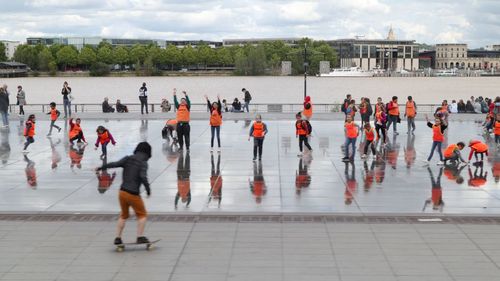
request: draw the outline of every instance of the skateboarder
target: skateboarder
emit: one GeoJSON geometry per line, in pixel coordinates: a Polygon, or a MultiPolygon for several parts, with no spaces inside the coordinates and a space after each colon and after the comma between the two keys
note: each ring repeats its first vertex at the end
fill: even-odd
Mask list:
{"type": "Polygon", "coordinates": [[[121,211],[117,227],[117,235],[114,241],[114,245],[120,245],[124,243],[121,238],[125,223],[129,216],[129,209],[131,206],[137,216],[137,243],[149,243],[149,240],[143,235],[147,217],[147,213],[142,199],[140,195],[140,187],[142,183],[146,190],[147,196],[149,197],[151,193],[150,186],[147,176],[147,171],[148,167],[147,162],[151,157],[151,152],[152,150],[150,144],[146,142],[142,142],[137,145],[133,155],[127,156],[116,162],[109,163],[95,169],[98,171],[105,169],[121,167],[123,170],[122,182],[119,193],[119,200],[121,211]]]}

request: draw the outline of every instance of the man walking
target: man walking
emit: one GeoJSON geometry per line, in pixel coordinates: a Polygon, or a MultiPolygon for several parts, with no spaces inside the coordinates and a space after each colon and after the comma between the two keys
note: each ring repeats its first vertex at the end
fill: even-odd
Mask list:
{"type": "Polygon", "coordinates": [[[142,85],[142,86],[139,90],[139,98],[141,105],[141,114],[144,114],[144,109],[146,110],[146,114],[148,114],[148,104],[147,100],[148,100],[146,83],[144,81],[142,85]]]}
{"type": "Polygon", "coordinates": [[[249,106],[250,102],[252,99],[250,92],[244,88],[243,87],[242,91],[244,94],[244,102],[243,111],[244,111],[246,107],[246,112],[249,112],[249,106]]]}

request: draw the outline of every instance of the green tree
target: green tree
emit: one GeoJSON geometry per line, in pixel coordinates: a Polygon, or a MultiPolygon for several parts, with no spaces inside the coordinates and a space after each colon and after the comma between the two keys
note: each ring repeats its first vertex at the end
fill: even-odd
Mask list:
{"type": "Polygon", "coordinates": [[[187,66],[195,64],[197,61],[197,55],[196,50],[189,45],[182,49],[182,64],[185,66],[187,66]]]}
{"type": "Polygon", "coordinates": [[[236,51],[235,56],[235,70],[236,74],[241,75],[247,75],[249,74],[249,70],[247,57],[243,49],[240,49],[236,51]]]}
{"type": "Polygon", "coordinates": [[[104,46],[98,49],[97,54],[97,61],[102,62],[109,65],[113,63],[114,59],[113,57],[113,53],[112,49],[108,46],[104,45],[104,46]]]}
{"type": "Polygon", "coordinates": [[[33,70],[38,70],[38,55],[37,51],[35,47],[24,44],[19,46],[18,46],[14,54],[14,61],[20,62],[26,64],[33,70]]]}
{"type": "Polygon", "coordinates": [[[76,49],[72,46],[64,46],[57,52],[56,57],[57,62],[61,67],[62,65],[62,69],[66,70],[67,66],[76,66],[78,62],[78,53],[76,49]]]}
{"type": "Polygon", "coordinates": [[[6,51],[6,47],[3,42],[0,42],[0,61],[5,61],[7,60],[6,51]]]}
{"type": "Polygon", "coordinates": [[[234,64],[234,60],[230,50],[228,48],[224,47],[217,49],[216,54],[217,59],[217,63],[223,66],[231,65],[234,64]]]}
{"type": "Polygon", "coordinates": [[[47,47],[45,47],[39,52],[38,57],[38,64],[39,70],[44,71],[50,71],[50,70],[49,66],[51,62],[54,62],[55,64],[55,60],[50,51],[47,47]]]}
{"type": "Polygon", "coordinates": [[[53,57],[56,58],[57,56],[57,52],[63,47],[64,47],[63,45],[59,44],[54,44],[50,46],[49,49],[51,52],[53,57]]]}
{"type": "Polygon", "coordinates": [[[258,46],[250,48],[247,58],[247,62],[250,76],[251,75],[261,75],[265,73],[266,69],[266,56],[264,47],[262,45],[258,45],[258,46]]]}
{"type": "Polygon", "coordinates": [[[136,62],[137,62],[140,64],[144,63],[144,61],[147,55],[147,51],[145,46],[136,44],[130,51],[130,60],[136,62]]]}
{"type": "Polygon", "coordinates": [[[87,68],[88,68],[97,61],[97,56],[94,50],[91,46],[84,46],[80,51],[78,59],[79,63],[87,68]]]}
{"type": "Polygon", "coordinates": [[[51,76],[55,76],[57,72],[57,64],[55,60],[54,60],[50,62],[49,61],[48,67],[49,73],[51,76]]]}
{"type": "Polygon", "coordinates": [[[197,48],[197,63],[205,66],[212,65],[217,63],[217,58],[216,53],[210,46],[206,45],[202,45],[197,48]]]}
{"type": "Polygon", "coordinates": [[[148,50],[147,51],[147,55],[146,60],[149,59],[150,59],[153,66],[153,68],[158,68],[164,61],[163,52],[158,46],[154,45],[155,46],[150,46],[148,50]]]}
{"type": "Polygon", "coordinates": [[[165,58],[166,59],[165,64],[170,65],[171,70],[174,70],[174,66],[179,66],[181,63],[181,59],[182,55],[180,50],[175,46],[173,45],[168,45],[166,49],[164,50],[165,58]]]}
{"type": "Polygon", "coordinates": [[[130,60],[128,48],[121,46],[114,49],[113,50],[114,63],[117,64],[118,64],[122,67],[129,64],[131,60],[130,60]]]}

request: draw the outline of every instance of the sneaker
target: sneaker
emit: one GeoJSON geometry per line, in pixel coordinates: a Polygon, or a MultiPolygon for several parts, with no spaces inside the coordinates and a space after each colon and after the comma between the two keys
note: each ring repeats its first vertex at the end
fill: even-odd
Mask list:
{"type": "Polygon", "coordinates": [[[424,168],[425,166],[429,166],[429,161],[428,160],[424,160],[423,163],[424,168]]]}
{"type": "Polygon", "coordinates": [[[137,237],[137,243],[139,244],[143,244],[150,243],[147,237],[143,236],[139,236],[141,237],[137,237]]]}
{"type": "Polygon", "coordinates": [[[440,161],[436,164],[439,166],[445,165],[444,164],[444,162],[442,161],[440,161]]]}
{"type": "Polygon", "coordinates": [[[28,154],[30,152],[27,150],[22,150],[23,155],[24,154],[28,154]]]}
{"type": "Polygon", "coordinates": [[[217,150],[217,153],[221,153],[221,149],[220,146],[217,150]]]}
{"type": "Polygon", "coordinates": [[[119,245],[123,244],[123,242],[121,238],[122,237],[116,237],[114,241],[114,245],[119,245]]]}
{"type": "Polygon", "coordinates": [[[210,153],[213,153],[214,151],[213,147],[211,148],[210,149],[210,153]]]}
{"type": "Polygon", "coordinates": [[[51,134],[50,133],[45,136],[50,137],[51,137],[51,134]]]}
{"type": "Polygon", "coordinates": [[[364,153],[361,157],[362,159],[366,159],[367,157],[366,153],[365,155],[364,153]]]}
{"type": "Polygon", "coordinates": [[[258,160],[261,161],[262,159],[260,156],[258,160]]]}
{"type": "Polygon", "coordinates": [[[298,157],[302,157],[303,155],[303,153],[301,152],[297,154],[298,157]]]}
{"type": "Polygon", "coordinates": [[[255,156],[253,159],[254,163],[257,159],[255,156]]]}

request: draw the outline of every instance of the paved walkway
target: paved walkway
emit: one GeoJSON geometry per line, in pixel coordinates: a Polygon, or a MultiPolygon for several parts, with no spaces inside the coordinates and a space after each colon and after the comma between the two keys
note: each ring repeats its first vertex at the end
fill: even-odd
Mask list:
{"type": "MultiPolygon", "coordinates": [[[[50,139],[45,138],[48,126],[48,121],[38,121],[36,140],[26,158],[21,154],[23,139],[20,124],[14,122],[9,131],[1,130],[0,199],[0,212],[63,212],[116,213],[118,209],[116,196],[121,180],[121,170],[112,170],[96,175],[92,170],[102,163],[99,157],[100,151],[94,151],[95,128],[101,124],[109,128],[117,141],[116,147],[109,146],[109,160],[117,160],[132,152],[138,141],[147,140],[152,144],[154,156],[149,162],[153,196],[145,202],[149,211],[155,213],[337,213],[364,215],[369,214],[441,214],[500,215],[500,160],[494,147],[484,162],[460,169],[436,166],[436,159],[429,168],[422,167],[421,161],[427,157],[430,149],[432,132],[423,122],[417,122],[416,137],[407,137],[403,123],[400,136],[394,137],[390,134],[388,146],[382,150],[378,159],[362,162],[359,150],[353,165],[341,162],[344,135],[341,121],[313,121],[312,157],[298,158],[293,120],[266,121],[270,131],[265,141],[263,162],[252,163],[252,143],[246,140],[251,121],[225,121],[222,130],[222,154],[209,154],[210,131],[206,121],[192,121],[191,126],[192,145],[190,153],[180,153],[164,144],[160,133],[164,123],[158,120],[115,120],[109,121],[85,120],[82,124],[90,143],[86,148],[68,145],[65,133],[56,134],[50,139]],[[189,206],[180,199],[176,209],[174,203],[177,192],[184,186],[189,186],[192,198],[189,206]],[[425,204],[439,188],[444,202],[443,208],[433,208],[432,204],[425,204]],[[221,201],[215,190],[221,189],[221,201]]],[[[467,141],[472,138],[482,138],[480,125],[471,121],[451,122],[447,138],[448,142],[467,141]]],[[[468,147],[463,154],[468,154],[468,147]]]]}
{"type": "MultiPolygon", "coordinates": [[[[495,281],[500,275],[500,262],[499,225],[414,224],[272,223],[242,223],[154,222],[147,225],[147,234],[152,238],[162,238],[154,250],[149,252],[140,247],[117,253],[111,243],[114,236],[115,222],[88,222],[62,221],[55,222],[0,221],[0,280],[197,280],[249,280],[269,280],[388,281],[420,281],[424,280],[443,281],[495,281]]],[[[125,240],[134,240],[134,225],[132,221],[126,230],[125,240]]]]}

